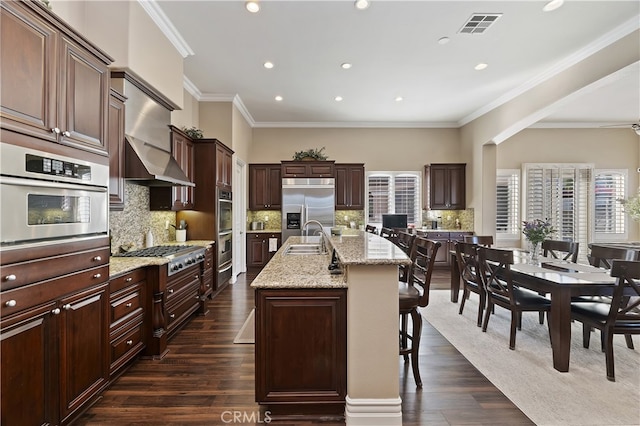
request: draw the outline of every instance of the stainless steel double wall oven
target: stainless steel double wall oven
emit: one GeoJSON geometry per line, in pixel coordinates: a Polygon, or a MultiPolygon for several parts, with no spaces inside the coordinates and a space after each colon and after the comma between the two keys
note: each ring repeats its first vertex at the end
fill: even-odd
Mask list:
{"type": "Polygon", "coordinates": [[[230,279],[232,272],[232,235],[233,221],[232,198],[232,192],[217,188],[218,212],[218,260],[217,265],[218,279],[217,283],[222,283],[230,279]]]}

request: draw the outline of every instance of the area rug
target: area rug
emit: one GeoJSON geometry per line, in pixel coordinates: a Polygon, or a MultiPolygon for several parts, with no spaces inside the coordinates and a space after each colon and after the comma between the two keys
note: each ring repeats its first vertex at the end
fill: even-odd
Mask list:
{"type": "Polygon", "coordinates": [[[255,309],[252,309],[244,323],[239,331],[235,337],[233,343],[238,344],[251,344],[255,343],[255,328],[254,319],[255,309]]]}
{"type": "Polygon", "coordinates": [[[537,312],[523,314],[522,329],[517,331],[515,351],[508,349],[510,312],[497,306],[489,322],[487,332],[483,333],[476,325],[478,298],[474,293],[467,301],[462,315],[458,314],[459,304],[450,303],[450,292],[446,290],[431,291],[429,306],[421,310],[423,317],[435,328],[537,425],[640,425],[640,338],[634,337],[635,350],[627,349],[623,336],[614,336],[614,353],[616,382],[611,382],[606,379],[605,357],[600,348],[600,331],[592,332],[590,349],[582,348],[582,324],[576,322],[572,324],[571,358],[569,372],[563,373],[554,370],[547,324],[539,325],[537,312]]]}

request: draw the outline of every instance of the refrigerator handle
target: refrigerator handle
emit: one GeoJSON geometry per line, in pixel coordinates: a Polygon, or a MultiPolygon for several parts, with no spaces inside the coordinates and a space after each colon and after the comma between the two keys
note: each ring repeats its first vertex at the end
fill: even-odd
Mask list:
{"type": "Polygon", "coordinates": [[[302,216],[301,221],[301,236],[303,236],[304,230],[304,224],[306,223],[308,215],[308,206],[305,204],[303,204],[301,210],[302,214],[300,215],[302,216]]]}

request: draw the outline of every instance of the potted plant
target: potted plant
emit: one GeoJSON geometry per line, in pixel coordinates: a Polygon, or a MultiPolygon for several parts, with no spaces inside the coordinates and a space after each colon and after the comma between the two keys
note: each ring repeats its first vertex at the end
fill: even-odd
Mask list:
{"type": "Polygon", "coordinates": [[[182,131],[187,134],[187,135],[193,139],[199,139],[203,138],[203,131],[195,127],[185,128],[187,127],[181,127],[182,131]]]}
{"type": "Polygon", "coordinates": [[[296,161],[322,161],[328,158],[323,152],[326,147],[321,147],[323,148],[319,149],[314,148],[302,151],[295,152],[293,159],[296,161]]]}

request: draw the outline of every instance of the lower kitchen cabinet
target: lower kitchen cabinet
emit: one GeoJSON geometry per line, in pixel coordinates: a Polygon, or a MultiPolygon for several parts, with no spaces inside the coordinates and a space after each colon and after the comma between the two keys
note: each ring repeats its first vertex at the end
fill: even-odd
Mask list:
{"type": "Polygon", "coordinates": [[[298,415],[309,415],[328,414],[332,412],[343,414],[346,394],[346,302],[347,298],[346,289],[257,289],[256,294],[255,390],[257,402],[272,412],[274,419],[280,412],[298,415]]]}
{"type": "Polygon", "coordinates": [[[418,231],[418,234],[432,240],[440,242],[441,246],[438,250],[434,264],[435,267],[450,267],[450,251],[455,249],[455,241],[463,241],[465,235],[473,235],[473,232],[465,231],[453,232],[432,230],[434,231],[418,231]]]}
{"type": "Polygon", "coordinates": [[[277,248],[280,248],[281,244],[281,233],[266,233],[264,232],[260,233],[256,232],[256,233],[249,232],[247,235],[247,267],[254,269],[262,269],[268,262],[275,253],[275,251],[270,251],[269,248],[270,239],[275,239],[277,242],[277,248]]]}

